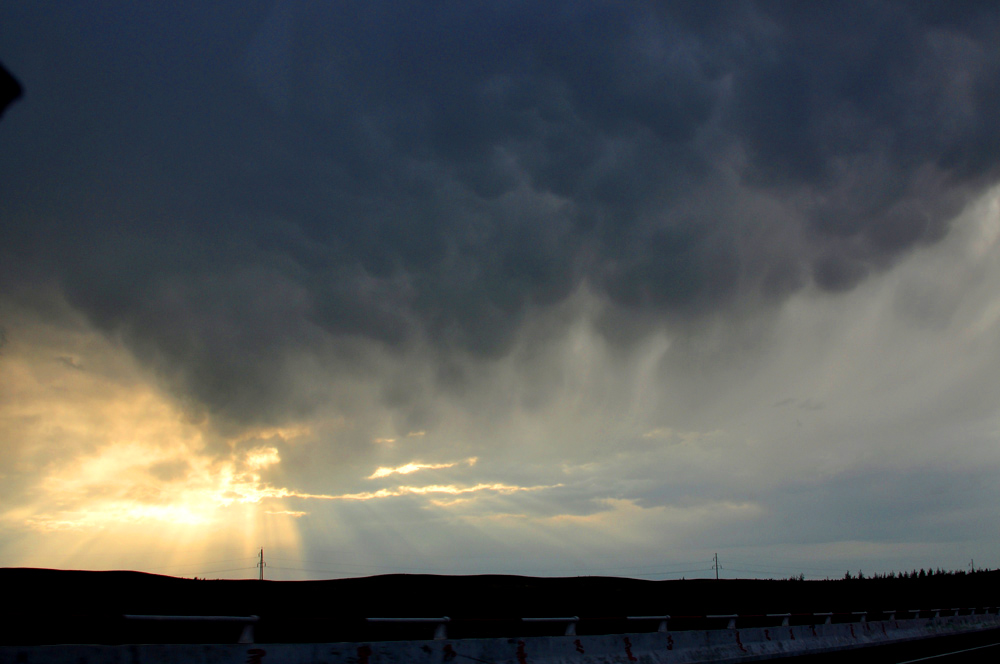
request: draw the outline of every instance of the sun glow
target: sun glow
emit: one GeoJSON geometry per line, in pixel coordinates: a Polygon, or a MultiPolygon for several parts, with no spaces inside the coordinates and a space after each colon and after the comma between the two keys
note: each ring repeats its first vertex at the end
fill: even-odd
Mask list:
{"type": "MultiPolygon", "coordinates": [[[[276,448],[257,448],[230,458],[218,458],[206,453],[195,439],[168,445],[133,442],[109,444],[91,455],[75,459],[54,469],[38,486],[43,497],[33,515],[24,519],[24,524],[42,530],[99,528],[107,525],[151,521],[188,525],[212,525],[226,519],[225,508],[235,504],[254,504],[295,495],[291,490],[269,486],[258,472],[279,463],[280,459],[276,448]]],[[[285,511],[271,511],[281,515],[285,511]]]]}
{"type": "MultiPolygon", "coordinates": [[[[36,329],[18,329],[0,357],[0,436],[11,442],[0,462],[0,498],[0,528],[7,532],[5,559],[16,565],[140,569],[181,573],[196,561],[242,557],[261,546],[296,552],[302,547],[300,529],[318,524],[347,538],[358,512],[385,509],[387,513],[406,500],[462,518],[503,507],[504,512],[518,510],[497,497],[523,495],[559,487],[471,477],[479,467],[476,456],[433,462],[417,459],[330,478],[336,488],[295,486],[297,465],[302,465],[301,446],[312,443],[318,426],[292,423],[279,427],[248,427],[245,431],[220,434],[204,416],[191,417],[120,344],[90,330],[86,324],[55,330],[39,322],[36,329]],[[411,480],[421,472],[430,474],[426,484],[411,480]]],[[[405,438],[423,438],[425,432],[415,431],[405,438]]]]}
{"type": "Polygon", "coordinates": [[[267,440],[286,441],[309,432],[305,427],[253,431],[238,441],[257,440],[265,443],[249,448],[216,437],[205,422],[191,420],[131,359],[127,351],[82,326],[57,333],[42,323],[30,328],[16,330],[0,359],[4,380],[0,390],[0,432],[5,440],[26,442],[10,445],[0,463],[0,476],[23,478],[26,484],[15,503],[8,497],[0,514],[0,527],[35,543],[23,564],[91,566],[96,549],[116,548],[137,561],[119,565],[140,567],[169,561],[173,550],[251,549],[266,540],[290,549],[298,548],[299,535],[294,523],[304,512],[282,508],[279,500],[294,493],[267,483],[265,475],[281,463],[279,450],[267,440]]]}

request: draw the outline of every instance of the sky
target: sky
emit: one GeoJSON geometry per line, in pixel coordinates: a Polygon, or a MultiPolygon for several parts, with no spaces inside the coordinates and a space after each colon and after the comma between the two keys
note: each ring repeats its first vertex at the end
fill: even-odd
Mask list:
{"type": "Polygon", "coordinates": [[[822,578],[924,568],[1000,567],[1000,63],[1000,8],[989,2],[458,2],[110,1],[0,4],[0,59],[25,88],[0,121],[0,566],[143,570],[180,576],[252,578],[263,547],[268,579],[310,579],[390,573],[608,575],[655,579],[711,577],[730,577],[822,578]]]}

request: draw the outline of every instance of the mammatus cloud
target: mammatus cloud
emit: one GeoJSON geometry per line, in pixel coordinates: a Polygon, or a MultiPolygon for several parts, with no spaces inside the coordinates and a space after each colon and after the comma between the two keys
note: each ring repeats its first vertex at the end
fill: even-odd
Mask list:
{"type": "MultiPolygon", "coordinates": [[[[194,3],[156,20],[156,35],[134,41],[104,23],[121,19],[82,10],[47,19],[53,36],[65,21],[81,28],[61,43],[60,72],[36,63],[19,67],[41,90],[20,108],[18,132],[5,152],[13,163],[46,163],[46,168],[14,170],[1,186],[10,284],[47,278],[104,333],[118,336],[179,395],[221,423],[280,425],[330,402],[322,378],[374,372],[384,358],[434,357],[439,370],[429,390],[459,390],[476,372],[469,365],[509,354],[531,324],[585,290],[604,308],[602,332],[617,344],[630,344],[656,330],[694,336],[719,315],[737,319],[772,308],[803,288],[848,291],[915,249],[941,240],[953,215],[998,177],[997,80],[1000,63],[993,41],[998,12],[973,4],[931,9],[906,3],[872,1],[802,7],[771,4],[550,3],[529,13],[518,7],[447,3],[436,9],[280,4],[271,10],[230,6],[241,21],[224,20],[194,3]],[[68,160],[52,126],[86,137],[88,149],[68,160]],[[91,31],[111,41],[93,58],[83,57],[91,31]],[[194,24],[203,26],[180,58],[175,43],[194,24]]],[[[433,417],[412,390],[385,388],[378,398],[416,421],[433,417]]],[[[137,25],[151,18],[136,8],[137,25]]]]}

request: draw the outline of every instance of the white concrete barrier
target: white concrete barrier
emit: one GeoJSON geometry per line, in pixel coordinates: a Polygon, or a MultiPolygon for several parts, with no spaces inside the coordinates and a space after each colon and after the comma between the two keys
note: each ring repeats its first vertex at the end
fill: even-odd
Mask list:
{"type": "Polygon", "coordinates": [[[746,658],[766,658],[798,653],[831,651],[1000,628],[1000,615],[980,614],[974,615],[767,628],[700,630],[593,636],[575,636],[310,644],[201,645],[108,645],[0,646],[0,664],[269,664],[441,664],[486,661],[496,664],[586,664],[598,661],[610,664],[671,664],[736,661],[746,658]]]}

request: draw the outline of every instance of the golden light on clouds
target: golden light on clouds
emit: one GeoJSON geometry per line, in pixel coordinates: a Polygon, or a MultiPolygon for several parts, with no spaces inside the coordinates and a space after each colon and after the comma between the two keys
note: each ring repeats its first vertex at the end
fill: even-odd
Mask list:
{"type": "MultiPolygon", "coordinates": [[[[48,442],[48,446],[38,451],[34,486],[29,499],[0,515],[3,525],[41,532],[80,532],[131,533],[180,528],[208,540],[241,531],[239,537],[250,541],[259,536],[260,526],[244,527],[261,515],[291,522],[309,513],[288,501],[365,501],[406,496],[426,496],[429,503],[440,507],[459,506],[483,494],[507,495],[548,489],[552,486],[522,486],[505,482],[441,483],[387,487],[372,491],[333,493],[310,493],[268,483],[264,475],[282,463],[278,445],[310,435],[311,429],[304,425],[252,429],[225,441],[217,440],[203,422],[192,422],[119,347],[81,328],[50,339],[50,349],[45,344],[19,347],[15,343],[3,359],[9,393],[18,397],[3,408],[3,423],[9,437],[48,442]],[[249,440],[262,443],[246,449],[249,440]],[[57,359],[73,357],[72,363],[57,359]]],[[[364,479],[372,480],[426,471],[476,466],[477,457],[438,463],[415,461],[399,465],[379,467],[364,479]]],[[[293,526],[283,536],[297,541],[293,526]]],[[[414,431],[407,438],[421,438],[426,432],[414,431]]],[[[24,454],[13,463],[26,463],[24,454]]]]}
{"type": "Polygon", "coordinates": [[[536,491],[561,487],[561,484],[532,486],[522,486],[499,483],[481,483],[471,486],[447,485],[409,486],[400,486],[390,489],[382,489],[375,491],[326,496],[311,495],[302,497],[321,498],[333,500],[364,501],[382,498],[387,498],[411,495],[445,494],[453,496],[483,492],[491,492],[501,494],[507,494],[536,491]]]}
{"type": "Polygon", "coordinates": [[[245,463],[248,468],[253,469],[262,469],[281,462],[277,449],[272,447],[261,447],[252,449],[245,453],[245,463]]]}
{"type": "Polygon", "coordinates": [[[386,477],[395,474],[410,474],[422,470],[446,469],[455,467],[463,463],[467,464],[471,467],[478,461],[478,457],[471,457],[463,461],[459,462],[428,464],[417,462],[412,462],[396,467],[379,467],[370,475],[365,479],[376,479],[386,477]]]}
{"type": "Polygon", "coordinates": [[[166,446],[140,442],[107,445],[91,455],[76,458],[53,469],[38,485],[39,498],[33,515],[24,518],[24,524],[40,530],[101,528],[111,524],[150,521],[188,525],[210,525],[226,520],[225,508],[237,504],[257,504],[268,499],[295,495],[287,489],[271,487],[262,481],[257,472],[281,461],[275,448],[255,448],[235,458],[219,459],[206,454],[194,445],[182,443],[166,446]]]}
{"type": "MultiPolygon", "coordinates": [[[[387,501],[380,509],[392,512],[392,499],[406,499],[462,517],[471,514],[494,519],[496,510],[520,512],[509,500],[497,501],[495,497],[522,495],[558,488],[563,484],[521,484],[504,477],[475,477],[481,469],[478,457],[433,460],[419,459],[346,473],[308,490],[297,486],[297,468],[283,459],[294,447],[316,444],[316,422],[250,428],[222,437],[204,416],[191,417],[116,340],[105,338],[84,325],[18,329],[0,357],[0,436],[11,442],[0,462],[1,527],[11,540],[23,542],[18,565],[84,567],[109,565],[150,569],[178,562],[188,563],[202,552],[212,561],[224,550],[240,556],[260,546],[299,550],[304,524],[340,524],[349,538],[352,504],[387,501]],[[408,478],[438,471],[432,481],[422,484],[408,478]],[[108,551],[121,552],[116,563],[108,562],[108,551]],[[374,490],[362,490],[375,479],[382,485],[374,490]],[[15,491],[7,478],[16,478],[20,484],[15,491]],[[391,482],[406,476],[406,485],[391,482]]],[[[424,442],[425,431],[411,431],[399,440],[424,442]]],[[[372,439],[391,444],[396,439],[372,439]]]]}

